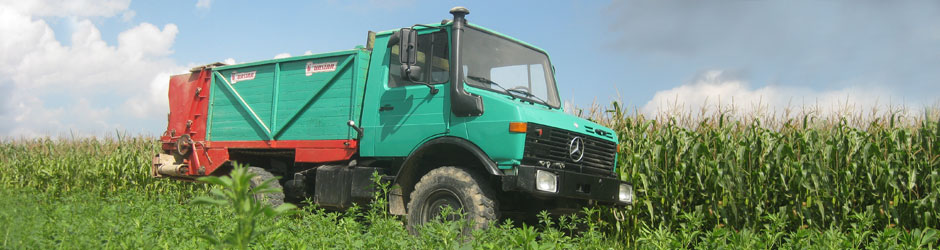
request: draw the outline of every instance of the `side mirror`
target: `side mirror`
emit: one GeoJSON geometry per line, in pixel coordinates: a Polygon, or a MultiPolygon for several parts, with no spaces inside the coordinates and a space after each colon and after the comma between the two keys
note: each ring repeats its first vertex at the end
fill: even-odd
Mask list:
{"type": "Polygon", "coordinates": [[[421,82],[422,71],[421,67],[417,65],[418,54],[417,31],[411,28],[403,28],[391,35],[388,45],[390,47],[396,44],[399,45],[399,49],[401,77],[406,80],[425,85],[429,88],[431,94],[435,94],[439,92],[434,86],[427,82],[421,82]]]}
{"type": "Polygon", "coordinates": [[[412,65],[410,66],[405,64],[401,64],[401,74],[402,78],[403,78],[410,81],[417,81],[421,76],[421,67],[416,65],[412,65]]]}
{"type": "MultiPolygon", "coordinates": [[[[403,28],[398,32],[399,36],[399,52],[401,64],[404,66],[413,67],[417,64],[417,32],[410,28],[403,28]]],[[[408,75],[403,71],[403,76],[408,75]]]]}

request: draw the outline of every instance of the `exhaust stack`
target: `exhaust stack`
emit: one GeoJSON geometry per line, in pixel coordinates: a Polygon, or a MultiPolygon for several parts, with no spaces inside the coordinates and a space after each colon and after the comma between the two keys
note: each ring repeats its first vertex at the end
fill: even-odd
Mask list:
{"type": "Polygon", "coordinates": [[[484,108],[481,97],[465,91],[462,67],[459,65],[461,61],[461,38],[466,21],[465,16],[469,14],[469,10],[464,7],[458,6],[451,9],[450,12],[453,16],[451,44],[452,44],[451,58],[451,62],[456,62],[450,64],[450,73],[451,85],[450,89],[451,99],[451,107],[453,114],[459,117],[479,116],[483,114],[484,108]]]}

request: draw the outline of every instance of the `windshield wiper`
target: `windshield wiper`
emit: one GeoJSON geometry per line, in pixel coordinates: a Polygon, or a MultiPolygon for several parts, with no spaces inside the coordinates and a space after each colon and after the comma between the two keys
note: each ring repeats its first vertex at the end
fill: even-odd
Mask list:
{"type": "Polygon", "coordinates": [[[537,100],[543,104],[547,106],[549,106],[546,101],[533,94],[527,90],[526,89],[528,88],[513,88],[506,91],[509,92],[518,92],[523,94],[527,97],[529,97],[533,98],[537,100]]]}
{"type": "Polygon", "coordinates": [[[514,99],[518,99],[520,98],[516,96],[506,89],[497,83],[493,81],[483,77],[468,75],[467,78],[479,82],[493,85],[498,87],[514,99]]]}
{"type": "Polygon", "coordinates": [[[503,87],[497,83],[493,81],[483,77],[469,75],[465,77],[478,82],[490,84],[498,87],[503,90],[503,91],[514,99],[518,99],[535,103],[537,102],[546,106],[550,106],[543,100],[534,95],[527,91],[516,89],[507,89],[503,87]],[[512,93],[514,92],[523,93],[525,98],[521,98],[512,93]],[[534,99],[530,97],[536,98],[534,99]]]}

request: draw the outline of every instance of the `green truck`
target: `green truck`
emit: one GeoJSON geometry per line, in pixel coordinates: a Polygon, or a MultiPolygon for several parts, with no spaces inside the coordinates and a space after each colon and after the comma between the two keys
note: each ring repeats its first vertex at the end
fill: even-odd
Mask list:
{"type": "Polygon", "coordinates": [[[161,136],[162,150],[153,157],[152,176],[188,180],[209,175],[227,175],[235,162],[247,164],[257,176],[253,183],[276,177],[283,192],[259,197],[273,203],[311,201],[324,208],[342,209],[372,200],[375,189],[373,175],[392,186],[387,196],[391,214],[406,215],[409,228],[436,218],[446,206],[460,211],[479,228],[504,216],[532,215],[540,211],[569,212],[594,204],[621,206],[632,204],[632,185],[617,177],[618,136],[610,128],[564,113],[548,54],[538,47],[466,21],[467,8],[452,8],[453,20],[369,34],[367,44],[351,50],[232,65],[212,64],[193,68],[189,73],[170,77],[168,130],[161,136]]]}

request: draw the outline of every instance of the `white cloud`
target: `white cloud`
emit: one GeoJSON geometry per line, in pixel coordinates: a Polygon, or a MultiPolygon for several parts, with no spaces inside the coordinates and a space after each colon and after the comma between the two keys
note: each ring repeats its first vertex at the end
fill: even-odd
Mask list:
{"type": "Polygon", "coordinates": [[[813,112],[821,117],[836,114],[864,112],[874,109],[914,104],[899,98],[894,98],[895,94],[891,90],[874,86],[858,86],[832,90],[821,91],[803,87],[776,86],[772,85],[754,88],[746,81],[737,78],[724,71],[715,70],[705,72],[690,83],[656,93],[651,100],[642,107],[641,112],[647,115],[670,114],[688,114],[697,115],[702,112],[730,111],[735,114],[779,116],[786,115],[788,108],[794,115],[798,112],[813,112]]]}
{"type": "Polygon", "coordinates": [[[609,46],[597,49],[603,53],[616,53],[636,63],[650,62],[650,67],[644,67],[645,71],[674,73],[679,70],[731,68],[752,73],[758,77],[789,85],[810,86],[817,89],[839,89],[862,85],[880,85],[906,97],[928,100],[940,92],[940,49],[940,8],[939,1],[825,1],[803,0],[775,1],[745,1],[617,0],[605,7],[605,43],[609,46]]]}
{"type": "Polygon", "coordinates": [[[311,55],[314,53],[310,50],[306,50],[308,51],[305,51],[303,55],[311,55]]]}
{"type": "Polygon", "coordinates": [[[131,0],[0,0],[0,8],[8,8],[35,16],[77,17],[110,17],[122,12],[128,8],[131,0]]]}
{"type": "Polygon", "coordinates": [[[126,22],[130,22],[136,15],[136,11],[130,10],[123,12],[123,14],[121,16],[122,21],[126,22]]]}
{"type": "Polygon", "coordinates": [[[185,72],[187,68],[179,67],[160,72],[151,80],[144,91],[136,94],[131,98],[127,99],[122,107],[124,108],[123,111],[136,117],[146,119],[156,115],[165,114],[168,110],[168,97],[169,81],[171,76],[185,72]]]}
{"type": "Polygon", "coordinates": [[[196,4],[197,9],[198,8],[204,9],[208,9],[212,6],[211,5],[212,0],[198,0],[196,4]]]}
{"type": "Polygon", "coordinates": [[[172,53],[171,47],[178,32],[178,27],[174,24],[168,24],[161,30],[153,24],[147,23],[141,23],[141,24],[129,30],[122,32],[118,37],[119,49],[125,54],[137,57],[165,56],[172,53]]]}
{"type": "Polygon", "coordinates": [[[224,63],[228,65],[232,65],[237,64],[236,60],[233,58],[228,58],[223,61],[223,63],[224,63]]]}
{"type": "Polygon", "coordinates": [[[160,27],[145,22],[118,34],[117,45],[103,41],[101,31],[89,20],[82,17],[97,16],[111,17],[119,13],[130,13],[124,1],[74,1],[90,5],[75,7],[72,1],[58,2],[51,1],[22,3],[0,1],[0,34],[17,34],[0,38],[0,125],[0,136],[81,135],[111,135],[116,130],[125,130],[132,133],[159,131],[165,118],[167,78],[170,74],[186,72],[185,68],[175,64],[168,56],[173,53],[172,46],[179,29],[174,23],[160,27]],[[66,46],[56,38],[54,32],[46,21],[36,16],[69,16],[71,31],[71,44],[66,46]]]}
{"type": "Polygon", "coordinates": [[[276,55],[275,54],[274,59],[278,59],[287,58],[291,56],[289,53],[281,53],[276,55]]]}
{"type": "Polygon", "coordinates": [[[16,126],[6,133],[11,136],[33,137],[42,136],[67,136],[71,135],[82,136],[106,135],[122,129],[119,124],[110,123],[109,119],[114,115],[110,107],[97,107],[91,104],[87,98],[78,97],[67,107],[45,108],[43,100],[33,97],[24,97],[15,106],[18,113],[13,122],[19,124],[30,124],[26,126],[16,126]]]}

